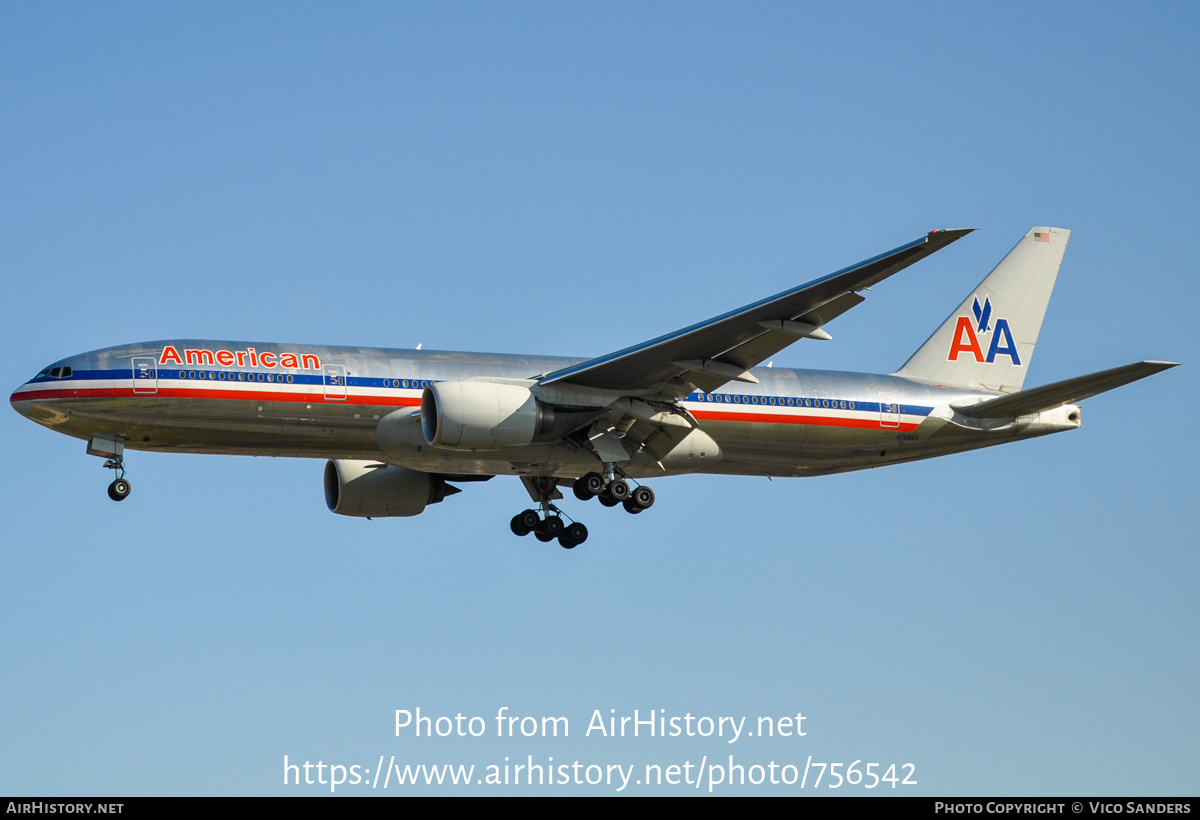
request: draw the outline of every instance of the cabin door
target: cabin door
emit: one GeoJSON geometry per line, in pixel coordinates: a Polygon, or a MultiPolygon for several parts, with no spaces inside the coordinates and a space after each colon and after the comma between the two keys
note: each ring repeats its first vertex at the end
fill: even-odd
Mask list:
{"type": "Polygon", "coordinates": [[[880,408],[880,427],[886,429],[898,429],[900,425],[900,409],[897,392],[888,390],[879,390],[880,408]]]}
{"type": "Polygon", "coordinates": [[[343,401],[347,400],[347,379],[344,365],[327,363],[323,369],[324,393],[326,400],[343,401]]]}
{"type": "Polygon", "coordinates": [[[157,382],[156,361],[154,357],[132,357],[133,393],[137,395],[148,395],[157,393],[157,382]]]}

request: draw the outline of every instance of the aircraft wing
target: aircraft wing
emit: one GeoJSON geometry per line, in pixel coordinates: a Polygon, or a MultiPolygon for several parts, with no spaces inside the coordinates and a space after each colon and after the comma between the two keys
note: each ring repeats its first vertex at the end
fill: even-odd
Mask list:
{"type": "Polygon", "coordinates": [[[562,382],[591,388],[661,395],[686,395],[694,386],[709,392],[732,380],[757,381],[746,371],[803,337],[829,339],[821,326],[864,300],[857,292],[866,289],[968,234],[972,229],[934,231],[921,238],[880,255],[818,279],[700,323],[623,350],[549,373],[539,380],[543,384],[562,382]]]}

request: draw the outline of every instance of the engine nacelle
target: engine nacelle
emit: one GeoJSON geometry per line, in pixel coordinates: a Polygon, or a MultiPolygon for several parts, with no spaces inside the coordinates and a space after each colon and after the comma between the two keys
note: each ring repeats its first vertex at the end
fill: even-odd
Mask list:
{"type": "Polygon", "coordinates": [[[324,478],[324,489],[327,506],[332,512],[343,515],[374,518],[385,517],[414,516],[422,512],[428,504],[437,503],[447,496],[461,491],[447,484],[442,478],[430,474],[373,461],[345,460],[331,460],[326,463],[324,478]]]}
{"type": "Polygon", "coordinates": [[[433,382],[422,392],[421,421],[424,438],[429,445],[456,450],[489,450],[528,445],[554,429],[555,414],[552,408],[537,401],[528,387],[520,385],[476,380],[433,382]]]}

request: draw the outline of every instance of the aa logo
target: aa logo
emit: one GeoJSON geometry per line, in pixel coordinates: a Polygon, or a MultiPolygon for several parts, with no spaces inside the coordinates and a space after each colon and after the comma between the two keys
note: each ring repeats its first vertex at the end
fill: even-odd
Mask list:
{"type": "Polygon", "coordinates": [[[948,361],[958,361],[961,354],[969,354],[978,363],[994,363],[997,356],[1008,356],[1013,365],[1022,365],[1007,319],[996,319],[992,327],[990,298],[986,298],[982,308],[975,297],[973,304],[974,322],[967,316],[958,316],[948,356],[948,361]],[[987,342],[990,335],[990,343],[985,357],[981,340],[987,342]]]}

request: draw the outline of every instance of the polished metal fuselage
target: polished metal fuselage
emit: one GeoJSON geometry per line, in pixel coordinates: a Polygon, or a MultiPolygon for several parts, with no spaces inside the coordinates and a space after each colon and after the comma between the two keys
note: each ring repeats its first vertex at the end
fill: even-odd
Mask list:
{"type": "MultiPolygon", "coordinates": [[[[596,454],[569,439],[480,452],[432,448],[421,435],[418,415],[422,391],[429,382],[477,378],[529,380],[580,362],[580,358],[189,340],[170,340],[109,348],[64,359],[13,392],[11,402],[20,413],[51,429],[85,440],[97,435],[120,439],[128,450],[343,459],[370,459],[439,474],[579,476],[598,467],[596,454]],[[44,375],[54,368],[71,368],[69,377],[44,375]],[[303,366],[282,367],[281,359],[303,366]]],[[[988,425],[955,413],[952,404],[972,403],[998,394],[926,385],[894,376],[757,367],[758,384],[731,382],[710,394],[694,392],[678,401],[689,417],[720,446],[720,457],[692,465],[672,464],[635,451],[624,471],[639,478],[686,472],[783,476],[821,475],[937,456],[1079,427],[1079,409],[1073,405],[988,425]]]]}

